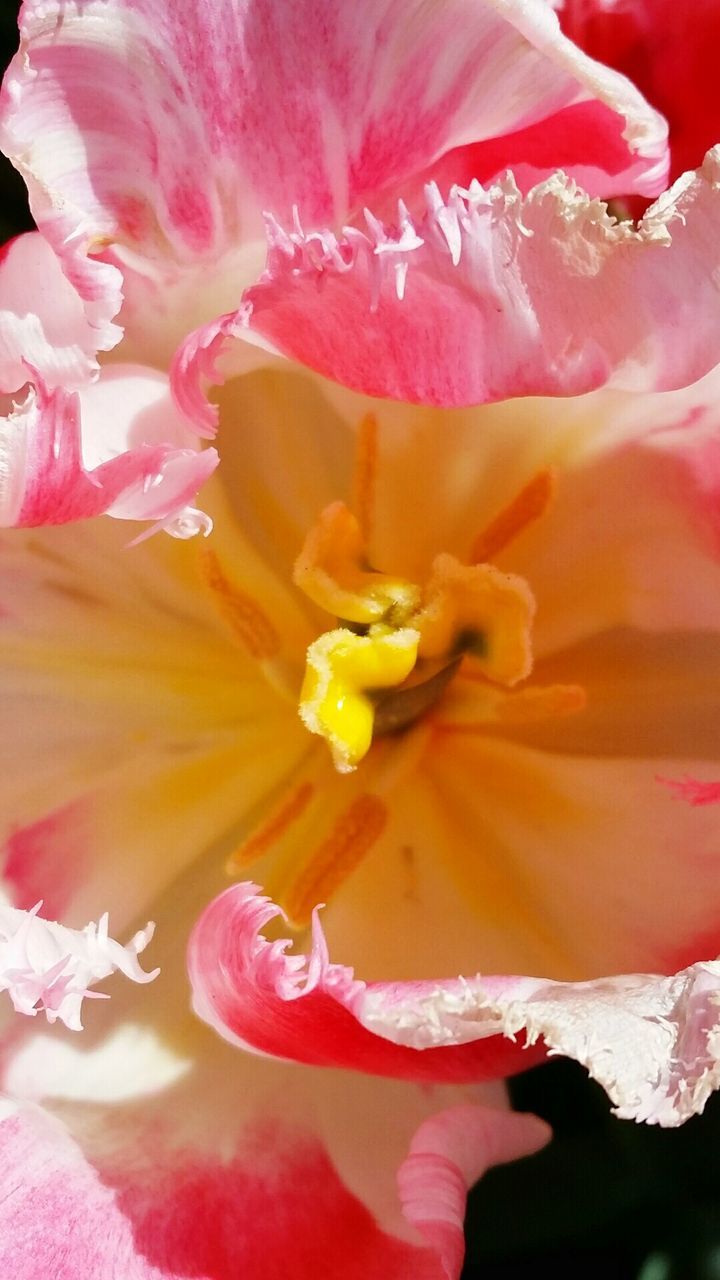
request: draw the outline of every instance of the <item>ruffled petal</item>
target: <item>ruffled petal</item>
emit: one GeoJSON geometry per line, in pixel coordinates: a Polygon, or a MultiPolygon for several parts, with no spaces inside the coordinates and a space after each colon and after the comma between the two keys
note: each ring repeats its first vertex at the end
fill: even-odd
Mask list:
{"type": "Polygon", "coordinates": [[[186,529],[180,524],[197,492],[218,464],[215,449],[198,450],[188,443],[192,439],[172,408],[164,378],[152,372],[117,366],[105,371],[100,382],[79,393],[47,389],[42,383],[30,388],[23,402],[4,419],[0,441],[0,524],[4,526],[31,526],[61,524],[104,514],[132,520],[151,520],[185,537],[203,527],[202,515],[186,529]]]}
{"type": "Polygon", "coordinates": [[[495,1162],[533,1151],[547,1139],[547,1127],[530,1117],[511,1116],[500,1088],[428,1088],[331,1071],[318,1072],[238,1053],[189,1014],[182,942],[201,896],[214,884],[211,865],[177,883],[157,907],[158,931],[154,949],[163,972],[152,988],[122,988],[111,1002],[93,1002],[81,1043],[57,1026],[49,1036],[26,1024],[2,1047],[2,1087],[17,1103],[6,1107],[0,1130],[1,1174],[7,1193],[0,1207],[0,1270],[18,1280],[116,1275],[139,1280],[175,1280],[194,1274],[212,1280],[235,1280],[238,1275],[285,1280],[290,1257],[294,1276],[311,1280],[321,1274],[359,1280],[457,1280],[460,1262],[456,1226],[469,1178],[495,1162]],[[466,1107],[468,1143],[463,1144],[449,1108],[466,1107]],[[437,1112],[437,1124],[423,1126],[437,1112]]]}
{"type": "Polygon", "coordinates": [[[99,994],[89,989],[117,970],[137,984],[152,981],[159,973],[158,969],[148,973],[142,970],[137,959],[152,938],[155,925],[149,924],[124,947],[109,936],[107,913],[96,923],[91,923],[81,932],[42,918],[37,914],[43,903],[39,902],[29,912],[0,904],[0,991],[7,991],[16,1012],[34,1016],[42,1010],[51,1024],[59,1019],[71,1030],[82,1030],[80,1015],[82,1002],[85,997],[99,994]]]}
{"type": "Polygon", "coordinates": [[[465,1081],[496,1078],[527,1067],[536,1059],[523,1053],[522,1047],[495,1034],[480,1047],[470,1043],[455,1051],[442,1047],[421,1053],[411,1044],[393,1044],[367,1030],[356,1012],[366,989],[348,967],[331,963],[317,914],[313,926],[313,946],[310,956],[288,954],[289,939],[269,943],[259,932],[281,912],[250,883],[241,883],[225,891],[204,910],[189,941],[188,962],[195,1012],[232,1043],[245,1048],[314,1065],[349,1067],[371,1073],[416,1080],[465,1081]]]}
{"type": "Polygon", "coordinates": [[[269,942],[259,932],[279,911],[245,883],[225,891],[202,915],[190,940],[189,963],[196,1012],[229,1041],[264,1053],[420,1079],[479,1078],[510,1066],[499,1047],[523,1034],[531,1045],[542,1040],[550,1051],[574,1057],[605,1087],[620,1117],[674,1127],[702,1109],[713,1090],[720,1086],[720,961],[699,963],[670,977],[634,973],[579,983],[558,983],[544,978],[472,977],[433,982],[363,983],[347,967],[330,962],[322,930],[316,916],[312,952],[307,956],[288,954],[288,940],[269,942]]]}
{"type": "Polygon", "coordinates": [[[27,233],[8,243],[0,254],[0,392],[12,393],[21,388],[36,370],[48,388],[63,387],[68,390],[81,386],[99,371],[96,359],[97,335],[85,316],[81,299],[63,275],[58,259],[40,233],[27,233]]]}
{"type": "Polygon", "coordinates": [[[349,387],[372,395],[437,405],[457,406],[528,395],[577,395],[608,383],[634,390],[665,390],[686,385],[716,365],[720,330],[720,304],[712,271],[720,190],[720,151],[712,150],[696,175],[687,175],[649,210],[639,227],[618,222],[567,179],[557,174],[522,198],[511,178],[487,190],[473,184],[465,194],[454,188],[446,202],[434,186],[426,189],[427,213],[418,222],[400,208],[397,224],[384,225],[368,214],[366,231],[348,226],[339,238],[329,231],[286,230],[271,222],[268,268],[261,282],[249,290],[236,320],[272,348],[349,387]],[[363,332],[363,343],[345,341],[347,333],[363,332]],[[692,344],[681,338],[692,331],[692,344]]]}
{"type": "MultiPolygon", "coordinates": [[[[100,330],[99,346],[112,345],[119,333],[110,321],[119,309],[122,272],[127,302],[124,320],[142,324],[142,306],[160,307],[175,332],[194,309],[196,324],[227,308],[251,276],[253,253],[243,251],[261,237],[260,210],[269,209],[284,221],[295,207],[313,225],[335,225],[382,192],[410,188],[412,179],[448,151],[538,125],[557,142],[559,157],[574,159],[565,142],[577,106],[586,107],[582,173],[603,189],[661,191],[665,175],[665,125],[627,80],[593,62],[561,34],[555,15],[542,2],[453,0],[439,11],[414,0],[402,4],[379,0],[360,14],[354,4],[302,3],[282,12],[269,0],[224,1],[209,8],[184,0],[159,16],[153,0],[95,0],[79,9],[60,0],[32,0],[23,6],[20,51],[6,79],[0,140],[29,183],[33,212],[100,330]],[[203,184],[196,183],[196,157],[202,159],[203,184]],[[307,31],[312,30],[312,56],[308,58],[307,31]]],[[[495,155],[496,173],[511,159],[526,160],[534,173],[551,170],[531,130],[529,139],[495,155]]]]}

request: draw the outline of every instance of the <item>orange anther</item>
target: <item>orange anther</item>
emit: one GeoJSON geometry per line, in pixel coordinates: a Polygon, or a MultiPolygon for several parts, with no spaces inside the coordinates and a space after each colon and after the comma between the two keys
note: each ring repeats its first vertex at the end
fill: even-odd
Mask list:
{"type": "Polygon", "coordinates": [[[558,684],[546,685],[529,684],[519,690],[509,691],[491,683],[467,662],[454,688],[452,697],[447,699],[434,722],[435,728],[443,732],[468,733],[486,731],[489,725],[496,724],[519,726],[541,722],[548,719],[572,715],[583,710],[588,700],[583,686],[558,684]]]}
{"type": "Polygon", "coordinates": [[[315,789],[310,782],[304,782],[284,800],[268,819],[257,827],[250,835],[229,857],[226,864],[227,873],[232,874],[258,859],[277,843],[292,824],[300,818],[307,808],[315,789]]]}
{"type": "Polygon", "coordinates": [[[358,797],[338,818],[328,837],[317,847],[288,891],[280,895],[281,904],[295,927],[304,927],[310,920],[312,911],[317,904],[329,900],[379,838],[385,828],[388,818],[388,808],[378,796],[368,793],[358,797]]]}
{"type": "Polygon", "coordinates": [[[199,553],[199,567],[202,578],[213,594],[220,612],[252,657],[261,660],[273,658],[280,650],[280,638],[274,626],[255,599],[229,580],[215,552],[204,547],[199,553]]]}
{"type": "Polygon", "coordinates": [[[550,468],[539,471],[477,537],[471,548],[469,559],[471,564],[488,563],[531,523],[541,517],[547,509],[555,490],[555,472],[550,468]]]}

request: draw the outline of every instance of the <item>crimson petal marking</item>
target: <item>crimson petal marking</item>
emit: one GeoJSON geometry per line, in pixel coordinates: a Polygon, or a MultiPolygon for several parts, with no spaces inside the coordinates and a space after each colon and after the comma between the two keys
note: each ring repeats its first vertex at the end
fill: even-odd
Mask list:
{"type": "Polygon", "coordinates": [[[696,807],[720,802],[720,781],[704,781],[690,777],[679,779],[671,779],[658,777],[657,781],[673,790],[679,798],[696,807]]]}

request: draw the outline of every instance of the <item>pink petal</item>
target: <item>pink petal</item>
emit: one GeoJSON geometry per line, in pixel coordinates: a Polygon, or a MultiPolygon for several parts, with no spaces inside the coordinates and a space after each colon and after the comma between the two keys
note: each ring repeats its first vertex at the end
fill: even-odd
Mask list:
{"type": "Polygon", "coordinates": [[[639,228],[612,220],[604,209],[558,175],[522,199],[509,179],[487,191],[474,186],[465,195],[454,189],[445,203],[435,187],[426,189],[427,211],[419,223],[400,209],[397,226],[383,226],[368,214],[366,232],[348,226],[339,240],[332,232],[287,231],[272,223],[268,268],[262,282],[248,291],[238,319],[264,343],[339,382],[372,395],[453,407],[521,395],[580,394],[609,382],[635,390],[667,390],[696,380],[716,363],[720,336],[720,303],[710,264],[714,259],[720,188],[720,152],[713,150],[696,176],[687,175],[649,211],[639,228]],[[346,335],[362,332],[363,342],[349,341],[346,335]],[[691,331],[693,342],[678,340],[691,331]]]}
{"type": "Polygon", "coordinates": [[[120,1280],[239,1280],[286,1280],[290,1260],[297,1280],[409,1280],[456,1280],[457,1244],[422,1230],[432,1218],[438,1226],[459,1215],[469,1179],[493,1162],[535,1150],[547,1134],[540,1122],[509,1116],[502,1088],[431,1088],[337,1071],[317,1071],[237,1052],[190,1014],[182,949],[178,944],[196,911],[202,874],[179,892],[176,883],[158,904],[158,937],[153,949],[162,966],[162,987],[122,987],[113,1001],[94,1001],[92,1032],[81,1043],[58,1027],[48,1034],[27,1018],[1,1050],[1,1086],[17,1105],[4,1105],[0,1134],[0,1177],[6,1192],[0,1203],[0,1273],[16,1280],[72,1280],[115,1276],[120,1280]],[[470,1104],[465,1145],[448,1109],[470,1104]],[[437,1125],[424,1124],[438,1112],[437,1125]]]}
{"type": "MultiPolygon", "coordinates": [[[[420,1054],[415,1046],[394,1044],[366,1029],[357,1013],[369,989],[346,967],[329,962],[322,929],[316,920],[311,956],[286,955],[289,940],[269,944],[258,931],[281,912],[250,884],[238,884],[220,895],[204,910],[190,938],[188,960],[195,1012],[227,1039],[246,1048],[315,1065],[334,1065],[401,1078],[457,1081],[495,1078],[532,1065],[532,1061],[519,1045],[506,1042],[495,1033],[481,1046],[469,1043],[458,1049],[432,1048],[420,1054]]],[[[419,998],[432,984],[408,984],[408,998],[414,990],[419,998]]]]}
{"type": "Polygon", "coordinates": [[[356,1198],[343,1186],[320,1144],[289,1133],[259,1130],[247,1148],[226,1159],[190,1152],[171,1160],[163,1153],[151,1163],[140,1147],[140,1174],[127,1164],[86,1154],[51,1117],[29,1111],[6,1119],[0,1128],[4,1182],[11,1190],[3,1220],[0,1263],[17,1280],[76,1280],[80,1277],[122,1275],[138,1280],[174,1280],[192,1274],[212,1280],[236,1280],[239,1275],[285,1280],[289,1264],[298,1280],[313,1280],[321,1274],[353,1280],[439,1280],[443,1274],[429,1252],[382,1233],[356,1198]],[[266,1168],[272,1149],[278,1147],[273,1164],[266,1168]]]}
{"type": "Polygon", "coordinates": [[[345,1186],[320,1137],[278,1122],[271,1115],[257,1121],[221,1155],[204,1150],[201,1144],[174,1151],[169,1135],[149,1115],[141,1117],[149,1127],[141,1132],[132,1113],[120,1145],[109,1130],[88,1145],[85,1132],[74,1138],[52,1114],[28,1105],[11,1112],[0,1124],[3,1184],[9,1189],[1,1209],[0,1263],[15,1280],[73,1280],[90,1275],[123,1275],[138,1280],[174,1280],[193,1274],[211,1280],[237,1280],[238,1275],[286,1280],[289,1258],[297,1280],[315,1280],[319,1276],[358,1280],[458,1280],[463,1260],[463,1211],[468,1184],[491,1165],[532,1153],[548,1140],[547,1126],[537,1118],[466,1105],[422,1123],[398,1174],[401,1206],[425,1247],[382,1230],[360,1198],[345,1186]]]}
{"type": "Polygon", "coordinates": [[[108,936],[108,917],[103,915],[98,924],[91,923],[81,932],[41,918],[36,914],[43,903],[39,902],[30,912],[0,905],[0,991],[7,991],[16,1011],[33,1016],[43,1010],[51,1023],[58,1019],[72,1030],[81,1030],[80,1011],[83,998],[96,993],[90,991],[91,986],[118,970],[134,982],[145,983],[153,980],[160,973],[157,969],[148,974],[142,970],[136,958],[152,938],[155,925],[149,924],[124,947],[108,936]]]}
{"type": "Polygon", "coordinates": [[[97,336],[85,317],[81,299],[63,275],[58,259],[40,233],[28,233],[13,240],[0,251],[0,392],[15,392],[27,382],[30,370],[36,370],[50,389],[60,386],[70,389],[83,385],[97,372],[97,336]]]}
{"type": "Polygon", "coordinates": [[[138,387],[134,370],[126,371],[117,366],[105,372],[100,383],[86,389],[82,396],[60,390],[50,391],[40,383],[6,419],[1,447],[0,525],[27,526],[65,523],[106,513],[131,520],[152,520],[169,527],[186,513],[190,501],[218,463],[215,449],[198,452],[184,443],[180,448],[171,439],[178,432],[177,421],[166,430],[171,440],[153,442],[153,436],[163,435],[171,408],[163,378],[149,372],[138,387]]]}
{"type": "Polygon", "coordinates": [[[437,1080],[488,1077],[518,1065],[518,1056],[503,1055],[499,1038],[524,1034],[531,1045],[542,1041],[551,1051],[576,1058],[606,1088],[619,1116],[673,1127],[702,1110],[712,1091],[720,1086],[720,961],[699,963],[670,977],[634,973],[572,984],[531,977],[472,977],[433,982],[363,983],[346,967],[330,962],[320,924],[316,918],[310,956],[287,955],[288,941],[267,942],[257,931],[280,913],[249,885],[237,885],[214,900],[202,915],[190,940],[189,963],[196,1012],[231,1043],[300,1061],[351,1066],[367,1071],[437,1080]]]}
{"type": "Polygon", "coordinates": [[[88,839],[82,804],[76,802],[61,807],[34,822],[12,829],[5,845],[4,882],[12,892],[13,903],[27,911],[42,897],[45,909],[52,917],[59,918],[64,914],[90,865],[92,856],[96,851],[88,839]]]}
{"type": "Polygon", "coordinates": [[[540,1149],[549,1140],[550,1131],[545,1122],[534,1116],[462,1104],[424,1121],[412,1141],[409,1154],[398,1172],[398,1183],[405,1216],[413,1223],[439,1256],[447,1277],[451,1280],[460,1272],[464,1256],[464,1224],[466,1192],[493,1165],[512,1161],[540,1149]]]}
{"type": "Polygon", "coordinates": [[[702,154],[720,138],[720,103],[718,99],[716,73],[716,51],[720,38],[720,13],[714,0],[695,0],[690,21],[684,8],[672,0],[632,0],[628,3],[608,3],[604,0],[564,0],[559,12],[563,28],[574,41],[594,57],[624,73],[667,118],[670,126],[672,178],[697,165],[702,154]]]}
{"type": "MultiPolygon", "coordinates": [[[[117,341],[118,331],[110,322],[120,306],[121,272],[131,302],[124,319],[137,317],[148,279],[158,280],[158,306],[169,282],[190,308],[182,278],[195,281],[195,326],[214,313],[203,294],[209,274],[218,293],[214,314],[228,308],[227,288],[244,284],[238,250],[261,233],[259,211],[264,208],[287,220],[294,206],[313,225],[336,224],[383,191],[402,190],[446,152],[541,124],[567,160],[565,114],[588,105],[581,169],[603,189],[661,191],[665,174],[665,126],[629,82],[588,59],[560,33],[555,16],[540,0],[475,3],[453,0],[438,9],[415,1],[403,4],[377,0],[369,7],[310,0],[281,9],[271,0],[219,1],[208,7],[181,0],[159,13],[153,0],[92,0],[78,9],[59,0],[28,0],[22,11],[22,48],[5,80],[0,141],[28,181],[34,215],[88,308],[103,349],[117,341]]],[[[517,135],[508,155],[546,172],[552,168],[532,134],[518,157],[517,135]]],[[[499,149],[494,160],[500,170],[508,160],[499,149]]]]}

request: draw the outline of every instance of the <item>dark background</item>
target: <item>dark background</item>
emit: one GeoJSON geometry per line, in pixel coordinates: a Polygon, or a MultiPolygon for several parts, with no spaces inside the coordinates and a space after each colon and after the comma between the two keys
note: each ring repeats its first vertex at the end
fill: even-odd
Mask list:
{"type": "MultiPolygon", "coordinates": [[[[720,1098],[713,1099],[704,1116],[691,1120],[681,1130],[663,1131],[613,1119],[603,1091],[587,1079],[586,1073],[574,1063],[556,1060],[510,1082],[514,1106],[540,1114],[552,1124],[556,1136],[550,1147],[532,1158],[490,1172],[469,1198],[467,1221],[467,1263],[462,1280],[528,1280],[537,1273],[551,1274],[555,1280],[720,1280],[720,1098]]],[[[24,185],[10,165],[0,156],[0,243],[32,225],[26,203],[24,185]]],[[[15,0],[0,0],[0,65],[6,66],[17,44],[15,0]]]]}

